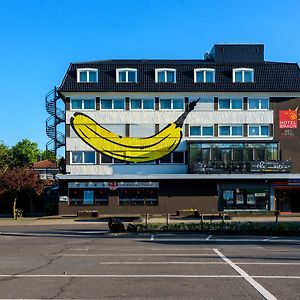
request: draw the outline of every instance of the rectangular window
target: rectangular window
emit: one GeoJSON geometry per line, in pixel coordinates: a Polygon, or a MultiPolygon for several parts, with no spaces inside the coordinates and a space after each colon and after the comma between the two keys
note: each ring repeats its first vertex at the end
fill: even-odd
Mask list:
{"type": "Polygon", "coordinates": [[[254,71],[253,69],[243,68],[239,68],[237,69],[233,69],[233,82],[240,83],[245,83],[254,82],[254,71]]]}
{"type": "Polygon", "coordinates": [[[87,68],[83,68],[81,69],[77,69],[77,82],[92,82],[90,83],[98,82],[98,70],[96,69],[87,68]]]}
{"type": "Polygon", "coordinates": [[[269,108],[269,99],[248,99],[248,109],[251,110],[268,110],[269,108]]]}
{"type": "Polygon", "coordinates": [[[185,162],[185,152],[183,151],[176,151],[178,152],[173,152],[166,156],[160,159],[159,162],[161,164],[184,164],[185,162]]]}
{"type": "Polygon", "coordinates": [[[112,110],[110,109],[119,110],[124,110],[125,108],[125,103],[124,99],[101,99],[101,109],[104,110],[112,110]]]}
{"type": "Polygon", "coordinates": [[[155,82],[160,83],[175,83],[176,81],[176,70],[174,69],[155,69],[155,82]]]}
{"type": "Polygon", "coordinates": [[[219,99],[219,110],[231,109],[234,110],[242,110],[243,108],[243,99],[219,99]]]}
{"type": "Polygon", "coordinates": [[[94,203],[94,191],[92,190],[84,190],[83,204],[86,205],[93,205],[94,203]]]}
{"type": "Polygon", "coordinates": [[[113,158],[109,156],[102,154],[101,155],[101,160],[100,158],[101,164],[124,164],[125,162],[115,158],[113,158]]]}
{"type": "Polygon", "coordinates": [[[154,110],[154,99],[131,99],[130,102],[130,109],[133,110],[154,110]]]}
{"type": "Polygon", "coordinates": [[[96,105],[95,103],[95,99],[71,99],[71,109],[74,110],[95,110],[96,105]]]}
{"type": "Polygon", "coordinates": [[[96,160],[95,151],[74,151],[70,153],[72,158],[71,160],[72,164],[95,164],[96,160]]]}
{"type": "Polygon", "coordinates": [[[192,126],[194,125],[190,126],[190,132],[189,136],[191,137],[204,136],[212,137],[213,135],[213,126],[192,126]]]}
{"type": "Polygon", "coordinates": [[[116,82],[121,83],[133,83],[137,82],[137,69],[125,68],[127,69],[116,69],[116,82]]]}
{"type": "Polygon", "coordinates": [[[220,125],[219,128],[219,136],[222,137],[230,136],[241,137],[243,136],[243,126],[241,125],[220,125]]]}
{"type": "Polygon", "coordinates": [[[200,69],[194,69],[194,82],[197,83],[210,83],[215,82],[215,70],[213,69],[206,68],[202,68],[200,69]]]}
{"type": "Polygon", "coordinates": [[[248,136],[251,137],[269,137],[269,126],[267,125],[248,125],[248,136]]]}
{"type": "Polygon", "coordinates": [[[184,108],[184,103],[183,99],[160,99],[160,109],[163,110],[183,110],[184,108]]]}
{"type": "Polygon", "coordinates": [[[119,205],[122,206],[151,206],[158,205],[158,189],[150,188],[120,188],[119,191],[119,205]]]}

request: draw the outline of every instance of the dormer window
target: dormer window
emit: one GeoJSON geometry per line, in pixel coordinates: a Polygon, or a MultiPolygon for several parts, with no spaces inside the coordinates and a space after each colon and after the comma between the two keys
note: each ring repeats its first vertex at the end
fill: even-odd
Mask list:
{"type": "Polygon", "coordinates": [[[253,69],[245,68],[239,68],[237,69],[233,69],[233,82],[240,83],[245,83],[254,82],[254,71],[253,69]]]}
{"type": "Polygon", "coordinates": [[[116,82],[121,83],[133,83],[137,82],[137,69],[129,68],[124,68],[120,69],[116,69],[116,82]]]}
{"type": "Polygon", "coordinates": [[[176,81],[176,69],[169,69],[163,68],[165,69],[155,69],[155,82],[160,83],[175,83],[176,81]]]}
{"type": "Polygon", "coordinates": [[[208,83],[215,82],[215,70],[210,68],[203,68],[199,69],[194,69],[194,82],[196,83],[200,82],[201,83],[208,83]]]}
{"type": "Polygon", "coordinates": [[[81,69],[77,69],[77,82],[98,82],[98,71],[97,69],[87,68],[83,68],[81,69]]]}

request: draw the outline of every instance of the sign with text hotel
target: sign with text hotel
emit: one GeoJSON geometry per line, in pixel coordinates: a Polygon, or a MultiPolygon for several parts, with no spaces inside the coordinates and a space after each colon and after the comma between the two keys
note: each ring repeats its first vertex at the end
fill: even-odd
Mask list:
{"type": "Polygon", "coordinates": [[[290,109],[288,110],[280,110],[279,113],[279,128],[282,129],[296,129],[298,120],[297,121],[298,116],[298,112],[296,108],[296,110],[292,110],[290,109]]]}

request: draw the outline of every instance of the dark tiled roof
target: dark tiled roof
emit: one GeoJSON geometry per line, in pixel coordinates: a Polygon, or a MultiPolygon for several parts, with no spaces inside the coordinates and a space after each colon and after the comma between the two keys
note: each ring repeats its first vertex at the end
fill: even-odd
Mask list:
{"type": "Polygon", "coordinates": [[[71,64],[59,89],[60,92],[300,92],[300,70],[298,64],[294,63],[262,62],[264,63],[221,63],[211,62],[204,60],[105,60],[101,61],[75,63],[71,64]],[[232,69],[241,67],[254,68],[254,83],[232,83],[232,69]],[[77,83],[76,74],[77,68],[96,68],[99,72],[99,83],[77,83]],[[194,83],[194,68],[215,68],[216,72],[216,83],[194,83]],[[136,68],[138,71],[138,83],[116,83],[116,68],[136,68]],[[177,83],[155,83],[155,68],[175,68],[177,71],[177,83]]]}

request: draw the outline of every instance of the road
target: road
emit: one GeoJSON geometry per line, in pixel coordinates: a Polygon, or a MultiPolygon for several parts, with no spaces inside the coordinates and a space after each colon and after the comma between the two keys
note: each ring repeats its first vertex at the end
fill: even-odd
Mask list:
{"type": "Polygon", "coordinates": [[[170,299],[300,299],[300,237],[236,236],[218,236],[202,234],[162,234],[158,235],[144,234],[137,235],[117,234],[108,234],[104,225],[102,229],[96,224],[79,224],[76,225],[26,226],[2,226],[0,230],[0,298],[5,299],[170,299]]]}

